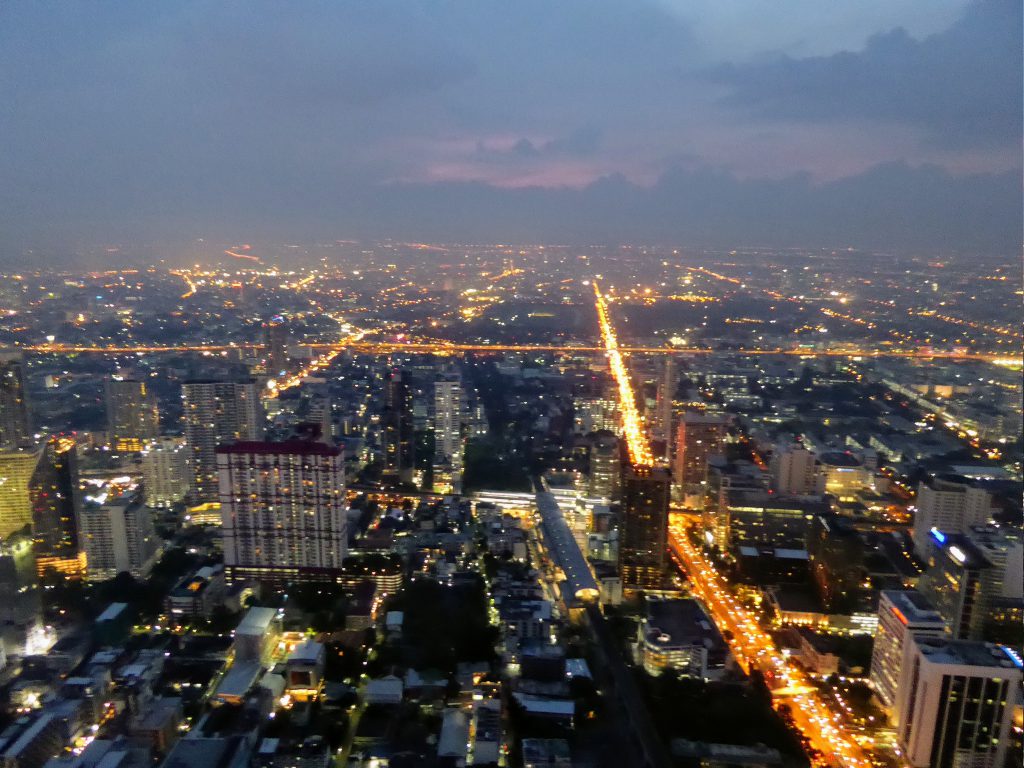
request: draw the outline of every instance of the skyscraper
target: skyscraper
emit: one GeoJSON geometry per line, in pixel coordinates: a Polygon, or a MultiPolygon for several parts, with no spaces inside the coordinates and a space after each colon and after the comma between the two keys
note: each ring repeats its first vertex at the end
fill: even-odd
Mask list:
{"type": "Polygon", "coordinates": [[[666,571],[668,522],[671,487],[671,476],[666,468],[631,465],[624,469],[622,488],[622,514],[619,550],[619,572],[624,589],[656,589],[662,587],[666,571]]]}
{"type": "Polygon", "coordinates": [[[187,448],[183,440],[175,438],[164,438],[146,446],[141,457],[144,493],[147,506],[155,508],[170,508],[176,503],[182,501],[188,492],[190,485],[187,448]]]}
{"type": "Polygon", "coordinates": [[[384,479],[391,482],[412,483],[415,466],[415,439],[413,425],[413,396],[408,374],[399,370],[392,370],[387,375],[384,388],[385,402],[382,419],[384,460],[384,479]]]}
{"type": "Polygon", "coordinates": [[[902,591],[884,590],[879,593],[878,627],[873,644],[870,671],[870,680],[872,688],[879,699],[890,712],[896,701],[905,645],[911,635],[943,636],[945,629],[943,618],[920,593],[912,590],[902,591]]]}
{"type": "Polygon", "coordinates": [[[108,443],[112,450],[120,452],[139,452],[149,442],[155,439],[159,433],[159,416],[156,400],[145,381],[139,379],[116,377],[105,380],[105,395],[107,410],[108,443]]]}
{"type": "Polygon", "coordinates": [[[288,344],[290,335],[287,321],[280,315],[276,315],[263,325],[263,332],[265,348],[266,369],[267,375],[271,378],[275,378],[288,370],[289,365],[288,344]]]}
{"type": "Polygon", "coordinates": [[[461,489],[463,462],[462,422],[463,418],[463,394],[461,376],[457,373],[440,374],[435,381],[434,418],[435,451],[434,466],[434,490],[442,492],[452,491],[458,493],[461,489]]]}
{"type": "Polygon", "coordinates": [[[964,535],[940,532],[936,529],[930,536],[932,545],[926,558],[927,568],[919,580],[918,588],[942,615],[953,637],[961,639],[980,639],[986,616],[985,585],[993,583],[987,572],[992,571],[993,567],[985,558],[982,552],[964,535]]]}
{"type": "Polygon", "coordinates": [[[21,450],[8,450],[0,451],[0,538],[4,538],[32,523],[32,503],[29,493],[29,483],[40,457],[41,450],[25,448],[21,450]]]}
{"type": "Polygon", "coordinates": [[[25,364],[22,353],[0,351],[0,450],[14,448],[24,445],[30,441],[32,435],[28,409],[25,364]]]}
{"type": "Polygon", "coordinates": [[[817,495],[824,492],[824,481],[819,488],[816,456],[803,445],[778,446],[771,458],[772,487],[781,495],[817,495]]]}
{"type": "Polygon", "coordinates": [[[228,578],[232,580],[257,579],[285,583],[296,581],[334,580],[340,572],[347,548],[347,527],[343,454],[340,448],[312,440],[290,440],[281,442],[240,442],[218,449],[223,550],[228,578]]]}
{"type": "Polygon", "coordinates": [[[588,493],[590,497],[610,501],[618,496],[621,473],[621,458],[619,440],[611,431],[602,430],[589,435],[589,472],[588,493]]]}
{"type": "Polygon", "coordinates": [[[708,472],[708,458],[724,452],[725,421],[723,417],[687,411],[681,417],[677,428],[675,453],[673,468],[673,479],[678,497],[687,506],[694,509],[703,509],[708,472]]]}
{"type": "Polygon", "coordinates": [[[930,532],[934,527],[945,533],[963,533],[970,527],[987,523],[991,516],[991,496],[986,490],[963,478],[939,476],[920,483],[918,489],[912,534],[917,554],[925,558],[931,545],[930,532]]]}
{"type": "Polygon", "coordinates": [[[85,557],[80,547],[79,526],[82,504],[79,482],[77,451],[75,441],[68,436],[52,436],[45,445],[29,483],[29,493],[33,510],[32,527],[36,566],[40,577],[51,569],[68,577],[81,578],[85,570],[85,557]]]}
{"type": "Polygon", "coordinates": [[[82,543],[85,551],[87,564],[86,577],[89,581],[103,581],[113,578],[124,571],[138,578],[145,578],[153,567],[160,552],[160,542],[155,532],[151,511],[136,498],[123,497],[102,505],[86,505],[81,516],[82,543]]]}
{"type": "Polygon", "coordinates": [[[912,635],[905,646],[895,708],[897,740],[908,764],[914,768],[959,768],[964,765],[979,768],[997,768],[1002,765],[1010,744],[1010,731],[1014,708],[1019,700],[1022,675],[1020,654],[1014,649],[994,644],[912,635]]]}
{"type": "Polygon", "coordinates": [[[263,413],[255,381],[249,380],[244,382],[196,381],[183,383],[182,394],[184,405],[184,429],[191,467],[191,488],[196,501],[203,503],[218,501],[218,485],[216,452],[218,445],[231,443],[240,440],[257,440],[263,437],[263,413]]]}
{"type": "Polygon", "coordinates": [[[673,452],[672,443],[674,417],[674,397],[679,381],[675,360],[672,355],[666,355],[661,379],[658,383],[656,394],[656,404],[655,437],[665,442],[664,461],[671,461],[673,452]]]}

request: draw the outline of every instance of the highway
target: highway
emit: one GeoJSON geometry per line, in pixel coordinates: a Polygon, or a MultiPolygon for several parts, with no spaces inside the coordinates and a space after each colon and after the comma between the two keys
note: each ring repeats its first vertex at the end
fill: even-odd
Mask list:
{"type": "Polygon", "coordinates": [[[669,543],[671,551],[688,575],[692,592],[705,606],[710,616],[727,640],[734,658],[745,671],[760,670],[771,688],[775,706],[789,705],[795,723],[821,757],[813,758],[818,765],[864,768],[872,764],[864,752],[843,729],[841,713],[821,699],[802,672],[781,654],[771,638],[761,627],[756,617],[733,597],[724,579],[698,549],[691,544],[688,534],[688,523],[675,516],[669,530],[669,543]]]}
{"type": "MultiPolygon", "coordinates": [[[[692,594],[704,604],[709,615],[728,642],[733,656],[744,671],[760,670],[769,684],[776,708],[787,705],[797,726],[810,744],[812,763],[821,766],[840,766],[844,768],[867,768],[872,764],[862,750],[843,729],[841,713],[822,700],[801,671],[788,661],[776,647],[773,640],[761,627],[757,618],[733,597],[725,580],[689,539],[688,526],[683,515],[675,515],[670,525],[669,542],[671,553],[689,577],[692,594]]],[[[595,304],[612,372],[618,385],[624,432],[632,462],[654,464],[644,426],[635,408],[635,397],[630,377],[621,360],[621,353],[604,297],[595,282],[595,304]]]]}
{"type": "MultiPolygon", "coordinates": [[[[1011,356],[1004,352],[974,352],[887,348],[843,348],[814,350],[800,347],[747,349],[690,347],[617,346],[620,354],[685,355],[728,354],[758,356],[789,356],[805,358],[901,358],[908,359],[976,361],[1015,366],[1024,365],[1024,358],[1011,356]]],[[[561,354],[608,353],[607,345],[537,344],[479,344],[457,343],[440,340],[419,342],[391,341],[346,340],[335,342],[312,343],[301,345],[314,350],[348,351],[359,354],[379,355],[400,354],[425,354],[448,355],[464,353],[530,353],[547,352],[561,354]]],[[[173,345],[84,345],[52,343],[34,345],[16,346],[11,349],[37,354],[92,354],[109,355],[183,353],[216,353],[262,349],[264,345],[257,343],[173,345]]]]}

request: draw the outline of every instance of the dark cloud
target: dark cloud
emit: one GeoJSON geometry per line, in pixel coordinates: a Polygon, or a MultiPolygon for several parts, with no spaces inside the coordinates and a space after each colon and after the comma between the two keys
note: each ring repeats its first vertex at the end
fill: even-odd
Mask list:
{"type": "MultiPolygon", "coordinates": [[[[154,238],[265,236],[271,239],[395,235],[444,239],[698,240],[704,242],[864,242],[892,235],[894,244],[1005,245],[1020,222],[1019,195],[998,172],[1020,166],[1019,153],[978,149],[977,142],[1004,143],[1020,114],[1019,12],[996,0],[977,7],[949,31],[917,41],[898,31],[873,39],[862,52],[811,59],[784,59],[720,70],[715,84],[698,74],[733,55],[731,46],[696,39],[693,26],[658,0],[451,0],[305,1],[296,3],[188,0],[150,5],[97,0],[89,4],[14,0],[0,4],[0,132],[0,259],[16,258],[21,246],[154,238]],[[929,161],[972,174],[960,176],[927,167],[929,161]],[[931,144],[914,131],[894,122],[926,126],[931,144]],[[882,170],[862,171],[895,158],[907,161],[882,170]],[[723,83],[733,91],[728,109],[720,104],[723,83]],[[851,178],[822,186],[814,182],[852,174],[851,178]],[[750,110],[737,120],[736,103],[750,110]]],[[[779,3],[775,34],[811,3],[779,3]]]]}
{"type": "Polygon", "coordinates": [[[729,105],[774,118],[793,120],[883,120],[920,126],[937,144],[955,146],[995,144],[1020,144],[1022,120],[1022,3],[1018,0],[981,0],[971,5],[961,19],[947,30],[916,41],[902,28],[871,37],[862,51],[809,58],[779,57],[715,69],[713,78],[733,88],[727,99],[729,105]]]}
{"type": "MultiPolygon", "coordinates": [[[[55,222],[51,233],[59,238],[71,233],[130,240],[144,235],[166,239],[205,237],[293,239],[398,238],[417,240],[480,242],[642,243],[679,245],[791,247],[820,246],[912,250],[946,253],[970,251],[1008,253],[1020,249],[1021,171],[956,177],[937,167],[892,163],[874,167],[866,173],[825,184],[815,184],[805,173],[778,180],[741,180],[728,173],[707,168],[673,169],[651,187],[637,186],[620,175],[603,178],[581,189],[501,189],[481,183],[397,184],[367,186],[361,194],[332,197],[298,187],[288,190],[283,211],[278,196],[223,198],[206,192],[159,210],[136,209],[126,226],[122,211],[97,206],[87,219],[55,222]]],[[[0,213],[0,229],[8,224],[0,213]]]]}

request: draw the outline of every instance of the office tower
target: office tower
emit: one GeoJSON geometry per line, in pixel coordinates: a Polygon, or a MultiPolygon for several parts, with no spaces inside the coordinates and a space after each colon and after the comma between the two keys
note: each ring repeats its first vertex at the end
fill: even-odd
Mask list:
{"type": "Polygon", "coordinates": [[[240,440],[260,440],[263,436],[263,413],[255,381],[249,380],[244,382],[194,381],[183,384],[184,418],[184,429],[191,472],[191,490],[197,502],[203,503],[216,502],[218,498],[218,485],[216,452],[218,445],[231,443],[240,440]]]}
{"type": "Polygon", "coordinates": [[[160,554],[160,543],[154,529],[152,513],[138,498],[123,497],[101,505],[86,505],[81,516],[82,545],[85,551],[87,564],[86,577],[88,581],[103,581],[113,578],[124,571],[137,578],[146,578],[160,554]]]}
{"type": "Polygon", "coordinates": [[[981,588],[984,612],[980,634],[981,639],[1008,644],[1018,643],[1024,620],[1024,534],[1017,528],[989,526],[974,526],[965,534],[968,539],[979,551],[991,567],[981,572],[981,588]]]}
{"type": "Polygon", "coordinates": [[[434,491],[460,493],[463,464],[462,423],[463,419],[463,393],[461,377],[458,373],[440,374],[435,381],[434,418],[435,453],[434,462],[434,491]]]}
{"type": "Polygon", "coordinates": [[[20,531],[0,539],[0,636],[8,652],[22,653],[41,624],[41,600],[31,536],[25,531],[20,531]]]}
{"type": "Polygon", "coordinates": [[[20,450],[0,450],[0,538],[6,537],[30,524],[32,520],[32,503],[29,493],[29,482],[41,455],[41,450],[24,448],[20,450]]]}
{"type": "Polygon", "coordinates": [[[31,441],[32,436],[27,399],[27,379],[24,359],[21,352],[0,351],[0,450],[17,448],[31,441]]]}
{"type": "Polygon", "coordinates": [[[29,493],[33,508],[32,531],[37,573],[41,577],[50,569],[71,578],[80,578],[84,575],[85,559],[79,540],[79,519],[82,507],[76,444],[72,438],[65,436],[53,436],[43,446],[40,458],[29,481],[29,493]]]}
{"type": "Polygon", "coordinates": [[[802,445],[796,444],[778,448],[772,456],[771,463],[772,487],[780,495],[817,495],[824,492],[824,488],[818,485],[817,460],[815,454],[802,445]]]}
{"type": "Polygon", "coordinates": [[[905,760],[914,768],[1001,768],[1010,744],[1010,731],[1013,712],[1019,701],[1022,674],[1020,653],[1010,648],[994,644],[912,635],[905,646],[895,708],[896,736],[905,760]]]}
{"type": "Polygon", "coordinates": [[[263,332],[265,348],[266,369],[267,375],[271,378],[276,378],[289,369],[288,344],[290,335],[288,323],[281,315],[276,315],[263,325],[263,332]]]}
{"type": "Polygon", "coordinates": [[[666,468],[633,465],[625,467],[622,484],[622,516],[620,537],[619,570],[624,589],[657,589],[662,587],[666,571],[668,519],[671,489],[671,475],[666,468]]]}
{"type": "Polygon", "coordinates": [[[953,637],[959,639],[980,639],[986,616],[986,596],[984,590],[986,584],[993,584],[993,579],[986,573],[993,568],[978,548],[964,534],[944,533],[936,529],[930,535],[931,545],[926,558],[926,570],[919,580],[918,589],[935,607],[943,617],[953,637]]]}
{"type": "Polygon", "coordinates": [[[141,462],[145,500],[146,505],[153,508],[166,509],[183,500],[188,492],[190,485],[190,476],[188,464],[188,451],[183,439],[167,437],[153,442],[146,446],[141,456],[141,462]]]}
{"type": "Polygon", "coordinates": [[[142,380],[114,376],[104,382],[107,414],[108,443],[112,450],[119,452],[140,452],[146,444],[155,439],[159,433],[159,418],[156,400],[147,383],[142,380]]]}
{"type": "Polygon", "coordinates": [[[610,501],[618,497],[619,483],[622,471],[619,439],[611,432],[604,429],[590,435],[588,495],[592,498],[610,501]]]}
{"type": "Polygon", "coordinates": [[[302,581],[334,580],[340,571],[346,553],[347,532],[344,466],[341,448],[311,440],[289,440],[282,442],[240,442],[218,449],[224,562],[229,580],[255,579],[283,583],[302,581]]]}
{"type": "Polygon", "coordinates": [[[724,451],[725,421],[723,417],[687,411],[680,418],[677,429],[673,473],[673,478],[678,496],[686,506],[695,509],[703,509],[706,490],[708,470],[708,460],[711,456],[720,454],[724,451]]]}
{"type": "Polygon", "coordinates": [[[413,425],[413,394],[408,374],[396,369],[388,372],[385,382],[384,391],[385,400],[382,418],[384,458],[384,479],[391,482],[412,483],[415,466],[415,441],[413,425]]]}
{"type": "Polygon", "coordinates": [[[918,556],[925,557],[930,546],[929,532],[934,528],[946,533],[962,533],[972,526],[986,524],[991,516],[991,498],[988,492],[964,479],[955,477],[934,477],[919,484],[914,519],[913,538],[918,556]]]}
{"type": "Polygon", "coordinates": [[[333,405],[330,397],[325,395],[306,398],[304,408],[304,421],[316,430],[320,439],[329,444],[333,443],[335,433],[333,417],[333,405]]]}
{"type": "Polygon", "coordinates": [[[896,700],[905,645],[910,635],[927,636],[942,636],[945,632],[945,624],[942,617],[919,592],[913,591],[884,590],[879,593],[878,626],[874,640],[870,670],[871,687],[887,711],[891,712],[896,700]]]}
{"type": "Polygon", "coordinates": [[[673,408],[674,398],[678,385],[678,375],[675,360],[672,355],[666,355],[664,359],[664,365],[661,378],[657,386],[655,412],[654,434],[657,439],[665,442],[665,448],[664,461],[670,461],[672,456],[673,416],[673,408]]]}
{"type": "Polygon", "coordinates": [[[866,550],[862,536],[849,519],[832,513],[814,515],[807,538],[807,548],[811,575],[827,609],[834,613],[849,613],[862,607],[861,603],[870,591],[863,586],[868,576],[865,561],[866,550]]]}

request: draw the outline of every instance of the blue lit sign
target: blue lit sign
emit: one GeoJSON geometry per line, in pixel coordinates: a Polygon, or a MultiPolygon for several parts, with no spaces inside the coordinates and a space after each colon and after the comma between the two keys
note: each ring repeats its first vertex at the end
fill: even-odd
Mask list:
{"type": "Polygon", "coordinates": [[[930,532],[931,536],[938,542],[941,544],[944,544],[946,540],[946,535],[944,534],[935,527],[931,527],[930,532]]]}
{"type": "Polygon", "coordinates": [[[1000,646],[1004,652],[1018,668],[1024,668],[1024,660],[1016,650],[1006,646],[1000,646]]]}

